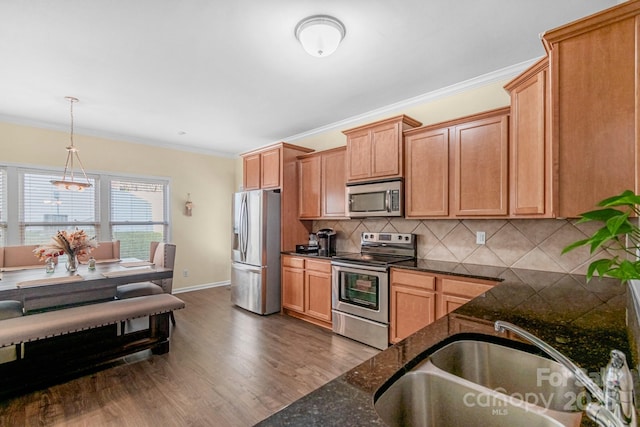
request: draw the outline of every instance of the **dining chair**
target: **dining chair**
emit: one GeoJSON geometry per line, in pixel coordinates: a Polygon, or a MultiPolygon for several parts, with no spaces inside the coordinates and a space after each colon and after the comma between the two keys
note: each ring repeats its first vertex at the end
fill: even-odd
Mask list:
{"type": "MultiPolygon", "coordinates": [[[[0,301],[0,320],[3,320],[23,316],[23,305],[20,301],[10,300],[0,301]]],[[[21,345],[19,344],[15,346],[15,357],[17,360],[21,359],[21,345]]]]}
{"type": "Polygon", "coordinates": [[[20,245],[18,246],[10,246],[0,247],[0,269],[38,268],[39,267],[44,267],[45,260],[39,260],[33,252],[39,245],[20,245]]]}
{"type": "Polygon", "coordinates": [[[110,241],[98,242],[98,246],[93,249],[91,253],[80,256],[78,258],[80,262],[85,263],[92,257],[97,261],[118,260],[120,259],[120,240],[110,241]]]}
{"type": "MultiPolygon", "coordinates": [[[[173,278],[144,282],[131,283],[117,286],[116,299],[123,299],[163,293],[172,294],[172,284],[173,278]]],[[[150,242],[150,261],[157,267],[174,268],[176,248],[175,244],[159,242],[150,242]]],[[[174,326],[176,324],[173,312],[170,315],[171,321],[174,326]]]]}

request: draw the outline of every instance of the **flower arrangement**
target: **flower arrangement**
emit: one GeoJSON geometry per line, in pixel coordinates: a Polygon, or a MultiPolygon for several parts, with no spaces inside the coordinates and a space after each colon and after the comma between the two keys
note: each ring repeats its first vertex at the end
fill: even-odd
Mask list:
{"type": "Polygon", "coordinates": [[[57,257],[66,253],[70,258],[88,254],[99,245],[98,244],[95,237],[89,237],[84,230],[77,229],[70,233],[66,231],[60,231],[53,237],[49,243],[37,247],[33,252],[41,261],[50,258],[57,257]]]}

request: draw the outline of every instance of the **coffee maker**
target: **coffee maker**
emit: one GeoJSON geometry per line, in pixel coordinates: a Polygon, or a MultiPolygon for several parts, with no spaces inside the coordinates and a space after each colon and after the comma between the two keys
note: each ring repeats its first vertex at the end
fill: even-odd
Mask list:
{"type": "Polygon", "coordinates": [[[319,245],[318,255],[323,256],[332,256],[336,254],[336,232],[330,228],[318,230],[316,234],[319,245]]]}

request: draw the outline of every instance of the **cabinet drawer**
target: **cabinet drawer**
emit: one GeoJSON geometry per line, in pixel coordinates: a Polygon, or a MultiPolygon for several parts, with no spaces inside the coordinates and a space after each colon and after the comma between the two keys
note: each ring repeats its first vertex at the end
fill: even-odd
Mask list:
{"type": "Polygon", "coordinates": [[[447,278],[443,278],[441,284],[442,288],[441,289],[442,293],[452,295],[457,295],[469,298],[473,298],[491,289],[495,285],[488,283],[477,283],[464,280],[459,280],[447,278]]]}
{"type": "Polygon", "coordinates": [[[306,269],[315,271],[322,272],[329,274],[331,273],[331,265],[329,261],[325,261],[315,260],[306,259],[306,269]]]}
{"type": "Polygon", "coordinates": [[[407,271],[409,270],[391,269],[391,284],[399,284],[435,291],[436,277],[422,273],[407,271]]]}
{"type": "Polygon", "coordinates": [[[300,257],[296,257],[284,256],[282,258],[282,262],[283,266],[295,268],[300,268],[300,269],[304,268],[304,258],[300,257]]]}

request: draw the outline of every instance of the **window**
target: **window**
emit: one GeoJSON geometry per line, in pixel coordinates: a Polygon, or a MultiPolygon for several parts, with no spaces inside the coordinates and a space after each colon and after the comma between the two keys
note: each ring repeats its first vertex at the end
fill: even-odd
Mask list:
{"type": "Polygon", "coordinates": [[[92,186],[82,191],[73,191],[61,190],[51,184],[51,180],[59,179],[59,176],[47,173],[24,171],[20,175],[22,183],[21,187],[20,220],[20,228],[21,244],[40,244],[46,242],[59,230],[72,230],[76,227],[84,229],[87,234],[97,236],[98,240],[110,240],[110,238],[104,239],[100,236],[97,218],[98,205],[95,197],[96,179],[89,179],[92,186]]]}
{"type": "Polygon", "coordinates": [[[145,259],[149,258],[149,247],[151,241],[163,241],[166,234],[165,230],[168,225],[165,219],[166,196],[165,185],[161,183],[138,180],[124,180],[112,179],[110,187],[111,200],[110,225],[113,237],[121,242],[121,256],[145,259]]]}
{"type": "Polygon", "coordinates": [[[7,202],[6,179],[7,175],[6,173],[6,169],[0,167],[0,246],[6,245],[7,215],[7,202]]]}
{"type": "Polygon", "coordinates": [[[7,165],[0,165],[0,245],[33,245],[46,243],[59,230],[72,230],[77,227],[96,237],[98,241],[121,240],[121,258],[132,257],[148,259],[150,241],[168,241],[169,235],[168,195],[169,183],[167,179],[144,177],[127,177],[103,174],[87,175],[92,186],[82,191],[61,190],[52,185],[51,181],[60,178],[60,172],[48,170],[7,165]]]}

